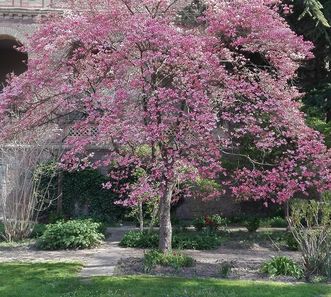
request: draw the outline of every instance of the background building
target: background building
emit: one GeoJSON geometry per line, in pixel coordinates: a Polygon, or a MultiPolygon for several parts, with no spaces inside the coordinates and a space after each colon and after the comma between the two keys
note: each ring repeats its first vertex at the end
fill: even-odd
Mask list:
{"type": "Polygon", "coordinates": [[[13,72],[16,74],[20,74],[26,70],[26,66],[25,62],[28,58],[28,54],[24,54],[16,51],[13,47],[23,45],[27,41],[29,34],[33,33],[37,25],[38,18],[50,11],[55,10],[60,8],[56,5],[57,0],[0,0],[0,90],[2,89],[6,78],[7,74],[13,72]]]}

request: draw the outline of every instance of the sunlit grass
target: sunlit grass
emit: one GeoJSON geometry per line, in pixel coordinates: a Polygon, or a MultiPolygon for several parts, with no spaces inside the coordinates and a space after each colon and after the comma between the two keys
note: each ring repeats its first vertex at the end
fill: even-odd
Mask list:
{"type": "Polygon", "coordinates": [[[135,276],[117,277],[97,277],[90,279],[81,279],[77,275],[82,265],[75,263],[42,263],[38,264],[18,263],[6,264],[0,264],[0,296],[3,297],[331,297],[331,287],[327,285],[294,284],[290,284],[271,282],[262,282],[227,280],[205,279],[192,279],[161,277],[135,276]]]}

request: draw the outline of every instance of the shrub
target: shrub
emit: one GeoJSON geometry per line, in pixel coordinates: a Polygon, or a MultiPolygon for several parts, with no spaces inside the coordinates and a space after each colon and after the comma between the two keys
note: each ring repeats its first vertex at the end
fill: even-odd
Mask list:
{"type": "Polygon", "coordinates": [[[198,217],[200,218],[196,218],[193,223],[193,225],[197,231],[201,231],[205,226],[205,218],[203,217],[198,217]]]}
{"type": "Polygon", "coordinates": [[[286,244],[288,248],[289,249],[293,251],[297,251],[299,249],[299,245],[297,241],[294,237],[292,233],[290,232],[288,232],[285,237],[286,244]]]}
{"type": "Polygon", "coordinates": [[[251,217],[253,218],[247,218],[244,223],[245,226],[249,232],[256,232],[257,230],[260,226],[260,219],[256,217],[251,217]]]}
{"type": "Polygon", "coordinates": [[[90,220],[72,220],[67,222],[61,221],[54,224],[47,225],[46,229],[43,235],[39,238],[37,242],[37,246],[41,249],[49,250],[70,249],[76,249],[91,248],[96,246],[100,244],[104,238],[104,234],[100,233],[101,224],[94,222],[90,220]]]}
{"type": "Polygon", "coordinates": [[[120,246],[124,247],[145,248],[157,248],[158,246],[159,238],[158,234],[154,232],[149,232],[151,233],[144,231],[145,232],[135,231],[130,231],[125,234],[120,243],[120,246]]]}
{"type": "Polygon", "coordinates": [[[152,250],[144,254],[144,265],[145,271],[149,271],[153,268],[158,265],[169,267],[171,267],[177,269],[184,267],[189,267],[193,266],[194,262],[193,258],[187,256],[180,253],[172,252],[167,253],[163,253],[157,250],[152,250]]]}
{"type": "Polygon", "coordinates": [[[36,224],[33,229],[30,235],[30,238],[40,238],[38,237],[42,236],[46,229],[46,225],[44,224],[36,224]]]}
{"type": "MultiPolygon", "coordinates": [[[[204,232],[180,232],[178,233],[174,233],[172,240],[172,244],[173,248],[180,249],[190,249],[201,250],[217,248],[221,244],[222,240],[220,236],[216,234],[211,234],[204,232]]],[[[130,231],[126,233],[120,243],[120,246],[124,247],[147,248],[157,248],[159,240],[159,235],[154,232],[149,233],[145,231],[144,232],[134,231],[130,231]]]]}
{"type": "Polygon", "coordinates": [[[220,277],[224,278],[228,278],[231,272],[234,267],[234,264],[231,262],[224,262],[220,264],[220,267],[219,271],[220,277]]]}
{"type": "Polygon", "coordinates": [[[219,247],[222,242],[222,241],[221,237],[217,234],[213,233],[201,232],[186,232],[184,233],[178,233],[173,235],[173,247],[177,249],[186,249],[203,250],[207,250],[214,249],[218,247],[219,247]]]}
{"type": "Polygon", "coordinates": [[[303,271],[301,267],[291,259],[287,257],[283,256],[277,256],[279,257],[275,257],[263,264],[261,268],[261,272],[265,273],[271,276],[271,277],[280,276],[289,276],[294,277],[300,279],[303,275],[303,271]]]}
{"type": "Polygon", "coordinates": [[[288,223],[286,219],[281,217],[274,217],[270,219],[270,226],[276,228],[284,228],[288,227],[288,223]]]}
{"type": "Polygon", "coordinates": [[[289,218],[290,229],[298,245],[303,257],[305,274],[306,279],[309,280],[319,275],[331,278],[331,219],[331,194],[324,193],[322,201],[310,200],[297,200],[291,203],[291,214],[289,218]]]}
{"type": "Polygon", "coordinates": [[[102,184],[106,183],[109,179],[108,177],[100,173],[99,171],[91,169],[86,169],[86,170],[75,172],[64,172],[63,183],[63,208],[64,214],[68,217],[84,218],[87,215],[92,218],[96,218],[104,222],[111,223],[119,219],[123,219],[128,211],[123,207],[114,203],[118,198],[118,194],[113,190],[103,189],[102,184]]]}
{"type": "Polygon", "coordinates": [[[193,224],[195,228],[197,231],[201,231],[204,227],[207,227],[209,230],[214,232],[215,231],[222,227],[225,227],[227,224],[227,219],[220,216],[221,215],[216,214],[214,215],[213,215],[202,217],[195,219],[194,223],[193,224]]]}
{"type": "Polygon", "coordinates": [[[282,217],[276,216],[277,217],[268,218],[263,220],[261,223],[264,227],[283,228],[289,227],[286,219],[282,217]]]}

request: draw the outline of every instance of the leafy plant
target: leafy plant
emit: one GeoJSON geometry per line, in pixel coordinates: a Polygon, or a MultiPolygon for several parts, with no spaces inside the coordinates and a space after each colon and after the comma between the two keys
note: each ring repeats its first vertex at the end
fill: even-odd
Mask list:
{"type": "Polygon", "coordinates": [[[244,223],[245,226],[249,232],[256,232],[257,230],[260,226],[260,219],[256,217],[250,217],[252,218],[247,218],[244,223]]]}
{"type": "Polygon", "coordinates": [[[301,267],[295,262],[291,259],[287,257],[283,256],[279,256],[277,257],[273,257],[271,260],[264,263],[261,268],[261,272],[270,275],[271,277],[280,276],[290,276],[300,279],[303,275],[303,271],[301,267]]]}
{"type": "Polygon", "coordinates": [[[299,248],[302,253],[304,264],[305,276],[308,281],[317,275],[331,277],[331,244],[331,193],[325,193],[323,196],[321,201],[311,200],[297,200],[292,203],[291,208],[291,214],[288,220],[289,220],[290,228],[293,235],[298,244],[299,248]]]}
{"type": "Polygon", "coordinates": [[[193,223],[194,226],[197,231],[201,231],[204,227],[206,227],[211,231],[217,231],[219,228],[224,227],[227,225],[227,219],[220,216],[221,215],[215,214],[213,215],[211,215],[203,217],[196,218],[193,223]]]}
{"type": "Polygon", "coordinates": [[[87,216],[109,223],[116,221],[124,218],[127,212],[126,208],[113,203],[119,199],[118,194],[113,190],[103,189],[102,184],[107,182],[110,179],[96,170],[88,169],[77,172],[64,172],[63,183],[63,210],[66,217],[75,218],[83,218],[87,216]]]}
{"type": "Polygon", "coordinates": [[[290,250],[297,251],[299,249],[299,245],[297,241],[291,232],[288,232],[285,237],[286,244],[287,246],[290,250]]]}
{"type": "Polygon", "coordinates": [[[286,228],[288,225],[287,220],[285,218],[277,216],[274,217],[265,219],[261,221],[261,225],[265,227],[280,228],[286,228]]]}
{"type": "MultiPolygon", "coordinates": [[[[185,249],[206,250],[216,248],[222,243],[222,239],[219,235],[215,234],[210,234],[206,232],[175,232],[173,236],[172,243],[174,248],[181,249],[185,249]]],[[[130,231],[126,233],[120,243],[120,246],[124,247],[147,248],[158,248],[159,236],[156,232],[148,232],[130,231]]]]}
{"type": "Polygon", "coordinates": [[[152,250],[144,254],[144,265],[145,271],[149,271],[153,268],[158,265],[162,266],[171,267],[177,269],[184,267],[190,267],[194,265],[194,261],[191,257],[184,255],[180,253],[174,252],[163,253],[157,250],[152,250]]]}
{"type": "Polygon", "coordinates": [[[193,224],[194,228],[198,231],[201,231],[205,226],[205,218],[203,217],[198,217],[200,218],[196,218],[193,222],[193,224]]]}
{"type": "Polygon", "coordinates": [[[224,262],[220,264],[220,266],[219,273],[222,278],[228,278],[230,273],[231,273],[231,271],[233,267],[233,263],[231,262],[224,262]]]}
{"type": "Polygon", "coordinates": [[[155,248],[158,246],[158,242],[159,238],[157,233],[153,232],[150,233],[145,231],[144,232],[136,231],[128,231],[123,237],[120,243],[120,246],[125,247],[146,248],[155,248]]]}
{"type": "Polygon", "coordinates": [[[67,222],[63,221],[60,221],[54,224],[47,225],[46,229],[43,235],[39,238],[37,242],[37,246],[41,249],[48,250],[71,249],[76,249],[91,248],[96,246],[100,244],[104,238],[104,235],[100,231],[102,224],[94,222],[90,220],[72,220],[67,222]]]}

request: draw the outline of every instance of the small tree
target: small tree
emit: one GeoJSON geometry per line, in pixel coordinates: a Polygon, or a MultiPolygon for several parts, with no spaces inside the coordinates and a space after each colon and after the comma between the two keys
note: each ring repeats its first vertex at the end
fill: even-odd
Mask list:
{"type": "MultiPolygon", "coordinates": [[[[24,127],[32,127],[52,122],[56,123],[63,117],[74,114],[77,120],[72,126],[87,131],[92,128],[97,133],[67,138],[67,143],[71,148],[62,159],[71,170],[91,165],[124,168],[112,174],[111,181],[124,179],[133,168],[142,168],[148,177],[138,181],[127,199],[128,206],[137,202],[142,197],[159,197],[160,231],[159,248],[165,252],[171,249],[172,227],[170,217],[171,204],[177,191],[184,190],[188,193],[197,180],[218,180],[226,178],[224,156],[231,155],[235,160],[229,181],[233,195],[238,198],[251,198],[276,202],[285,202],[299,192],[307,193],[310,188],[317,188],[320,192],[330,187],[331,156],[320,135],[306,126],[297,100],[300,95],[291,82],[302,60],[310,57],[311,44],[294,34],[279,13],[280,8],[274,0],[243,1],[235,0],[205,1],[203,6],[197,4],[186,11],[194,11],[194,22],[185,22],[185,13],[179,14],[189,1],[151,0],[90,0],[84,9],[77,9],[48,19],[32,37],[33,42],[26,47],[31,53],[28,72],[13,80],[0,97],[0,116],[3,127],[0,137],[5,137],[24,127]],[[102,160],[87,162],[86,153],[89,145],[98,145],[107,149],[107,154],[102,160]],[[21,109],[21,117],[14,121],[8,114],[14,105],[21,109]]],[[[217,191],[205,198],[214,198],[217,191]]],[[[78,5],[82,1],[72,1],[78,5]]],[[[130,187],[125,186],[123,193],[130,187]]]]}
{"type": "Polygon", "coordinates": [[[34,226],[37,221],[39,213],[53,202],[50,198],[48,190],[52,182],[52,180],[56,175],[56,171],[59,154],[59,148],[50,147],[49,138],[49,134],[45,135],[39,130],[38,137],[31,140],[15,138],[9,142],[0,144],[0,162],[2,170],[0,193],[0,211],[4,225],[5,239],[9,241],[16,240],[20,240],[28,237],[32,231],[34,226]],[[42,184],[43,174],[48,174],[47,184],[42,184]],[[52,163],[47,162],[51,159],[55,161],[52,163]]]}

